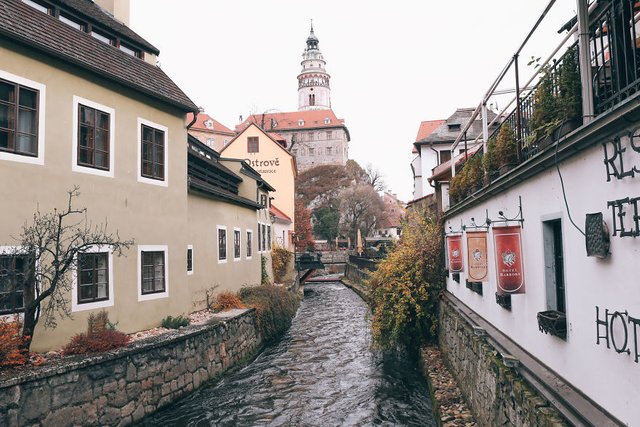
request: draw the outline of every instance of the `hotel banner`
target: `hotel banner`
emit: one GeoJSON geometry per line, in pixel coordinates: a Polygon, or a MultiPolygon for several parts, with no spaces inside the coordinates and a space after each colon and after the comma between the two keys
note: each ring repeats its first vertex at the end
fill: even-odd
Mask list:
{"type": "Polygon", "coordinates": [[[462,236],[458,235],[453,236],[447,236],[448,255],[449,261],[449,270],[452,272],[459,272],[463,271],[462,239],[462,236]]]}
{"type": "Polygon", "coordinates": [[[481,282],[487,279],[488,273],[487,246],[487,237],[488,233],[485,231],[477,231],[473,232],[467,232],[467,242],[468,280],[476,282],[481,282]]]}
{"type": "Polygon", "coordinates": [[[499,294],[510,294],[525,293],[525,288],[521,242],[521,226],[493,227],[496,267],[497,285],[499,294]]]}

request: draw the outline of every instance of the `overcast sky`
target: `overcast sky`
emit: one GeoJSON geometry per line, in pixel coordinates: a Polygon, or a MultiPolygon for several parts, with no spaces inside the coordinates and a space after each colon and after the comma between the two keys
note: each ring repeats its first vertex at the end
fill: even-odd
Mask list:
{"type": "MultiPolygon", "coordinates": [[[[161,67],[197,105],[204,107],[208,114],[233,130],[240,116],[269,111],[297,111],[297,77],[311,19],[331,78],[332,107],[338,117],[345,119],[351,135],[350,156],[363,166],[370,163],[383,172],[388,188],[406,202],[412,198],[411,150],[421,120],[446,119],[458,107],[475,107],[547,5],[547,0],[426,1],[326,0],[316,2],[296,0],[131,0],[131,28],[159,48],[161,67]]],[[[575,14],[576,0],[558,0],[528,49],[521,54],[521,71],[524,75],[532,68],[525,65],[532,55],[546,57],[561,40],[557,30],[575,14]]],[[[515,79],[511,73],[502,87],[513,88],[515,79]]]]}

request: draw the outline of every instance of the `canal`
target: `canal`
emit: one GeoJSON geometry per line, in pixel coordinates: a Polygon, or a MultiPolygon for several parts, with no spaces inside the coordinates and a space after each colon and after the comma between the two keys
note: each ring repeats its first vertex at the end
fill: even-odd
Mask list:
{"type": "Polygon", "coordinates": [[[395,356],[384,354],[373,348],[368,307],[355,293],[340,283],[323,283],[305,285],[305,297],[289,331],[279,342],[265,349],[254,362],[211,386],[202,388],[190,396],[144,420],[143,425],[154,426],[266,425],[275,426],[341,426],[394,425],[436,426],[427,387],[415,363],[395,356]]]}

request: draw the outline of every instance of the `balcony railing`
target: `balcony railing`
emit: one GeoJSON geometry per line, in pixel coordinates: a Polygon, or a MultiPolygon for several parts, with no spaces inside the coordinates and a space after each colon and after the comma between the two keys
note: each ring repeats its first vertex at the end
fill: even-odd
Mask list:
{"type": "MultiPolygon", "coordinates": [[[[579,49],[578,42],[568,47],[561,57],[552,59],[562,45],[538,69],[540,77],[531,90],[520,92],[518,80],[518,56],[519,50],[493,85],[474,114],[478,114],[505,75],[508,68],[513,67],[516,77],[516,96],[513,101],[515,105],[509,114],[501,114],[504,118],[497,128],[488,137],[484,147],[465,159],[464,163],[455,165],[453,159],[450,165],[453,176],[449,188],[451,207],[497,177],[556,143],[571,131],[583,125],[582,74],[591,74],[591,88],[595,115],[606,113],[621,102],[640,91],[640,38],[637,34],[640,24],[640,2],[635,0],[611,0],[594,3],[590,6],[589,31],[589,44],[590,70],[580,70],[579,49]]],[[[453,151],[460,138],[452,146],[453,151]]],[[[468,131],[462,128],[461,134],[468,131]]],[[[479,134],[476,141],[483,137],[479,134]]]]}

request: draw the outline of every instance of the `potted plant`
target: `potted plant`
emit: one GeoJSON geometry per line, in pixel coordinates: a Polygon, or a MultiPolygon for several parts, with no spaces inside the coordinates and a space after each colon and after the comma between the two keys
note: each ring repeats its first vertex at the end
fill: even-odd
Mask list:
{"type": "Polygon", "coordinates": [[[495,146],[495,160],[501,174],[503,174],[514,167],[517,163],[517,144],[514,131],[509,123],[503,123],[497,135],[495,146]]]}
{"type": "Polygon", "coordinates": [[[553,131],[560,123],[558,116],[558,102],[554,94],[553,82],[554,76],[548,67],[544,72],[539,84],[536,88],[533,97],[533,111],[530,122],[531,136],[532,141],[537,141],[539,146],[543,147],[550,144],[553,131]]]}
{"type": "Polygon", "coordinates": [[[469,192],[470,193],[477,191],[482,188],[483,182],[483,177],[482,156],[478,153],[474,153],[467,161],[465,165],[465,178],[469,192]]]}
{"type": "Polygon", "coordinates": [[[491,137],[488,141],[486,145],[486,151],[482,158],[482,164],[484,171],[484,180],[486,186],[499,175],[495,149],[496,141],[495,137],[491,137]]]}
{"type": "Polygon", "coordinates": [[[462,200],[466,195],[466,185],[464,172],[464,168],[451,179],[449,189],[450,204],[453,205],[462,200]]]}
{"type": "Polygon", "coordinates": [[[562,62],[558,68],[558,87],[559,97],[557,102],[558,118],[563,124],[555,134],[559,138],[563,136],[575,129],[581,124],[582,106],[582,90],[578,62],[578,53],[577,46],[570,48],[563,58],[562,62]]]}

